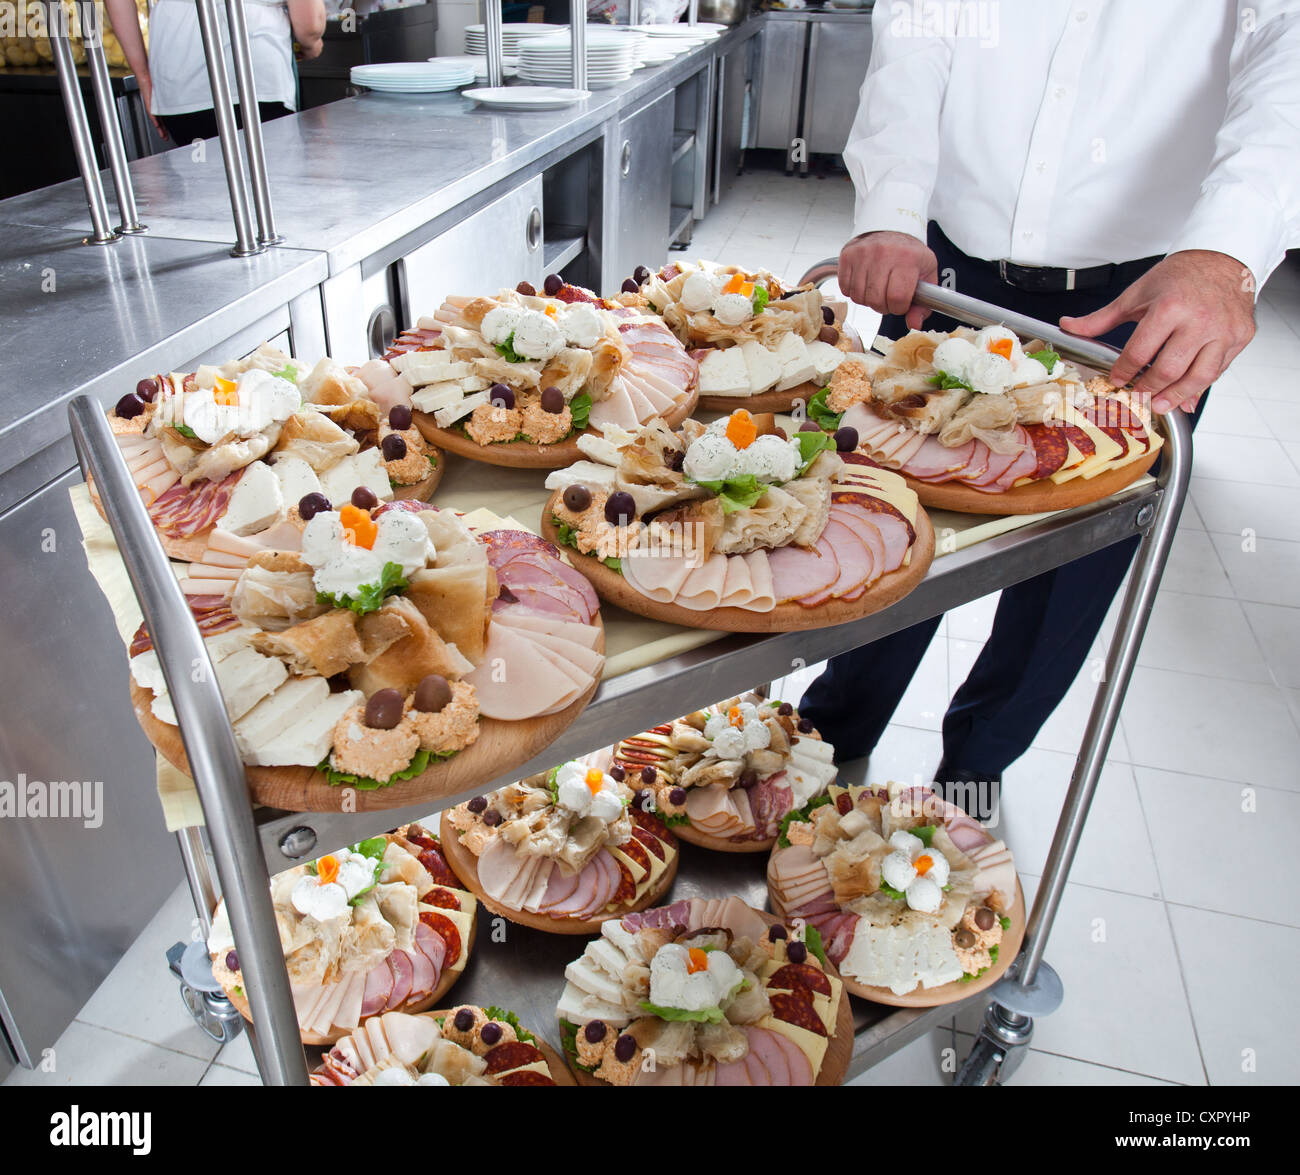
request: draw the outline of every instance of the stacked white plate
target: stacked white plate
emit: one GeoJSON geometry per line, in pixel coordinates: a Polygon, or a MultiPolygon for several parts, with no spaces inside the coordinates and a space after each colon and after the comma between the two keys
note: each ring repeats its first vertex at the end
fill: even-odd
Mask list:
{"type": "Polygon", "coordinates": [[[474,66],[459,62],[450,62],[434,59],[427,62],[403,62],[370,64],[352,67],[350,77],[352,84],[387,93],[430,93],[450,91],[475,82],[474,66]]]}
{"type": "MultiPolygon", "coordinates": [[[[468,66],[474,70],[474,80],[481,82],[486,81],[487,77],[486,55],[467,54],[460,56],[453,56],[427,59],[431,62],[448,63],[456,63],[468,66]]],[[[503,58],[503,77],[512,78],[517,75],[517,60],[510,58],[503,58]]]]}
{"type": "MultiPolygon", "coordinates": [[[[647,39],[630,31],[589,26],[586,30],[587,86],[593,89],[610,87],[627,80],[641,64],[641,53],[647,39]]],[[[519,61],[519,76],[521,80],[544,85],[572,81],[572,53],[570,32],[566,29],[554,35],[527,41],[520,46],[519,61]]]]}
{"type": "MultiPolygon", "coordinates": [[[[561,30],[567,26],[538,23],[504,23],[502,28],[503,51],[506,56],[513,57],[518,55],[520,44],[528,40],[546,36],[561,30]]],[[[483,23],[466,26],[465,33],[465,48],[467,53],[477,55],[486,55],[486,27],[483,23]]]]}
{"type": "Polygon", "coordinates": [[[591,96],[589,91],[566,88],[516,85],[507,87],[492,88],[484,87],[465,90],[463,95],[489,108],[515,111],[546,110],[558,109],[574,104],[591,96]]]}

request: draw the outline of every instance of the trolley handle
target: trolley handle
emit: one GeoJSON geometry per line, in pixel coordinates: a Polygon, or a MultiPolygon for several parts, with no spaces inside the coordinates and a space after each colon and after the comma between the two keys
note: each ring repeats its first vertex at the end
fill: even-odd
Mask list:
{"type": "Polygon", "coordinates": [[[244,767],[207,649],[100,405],[86,394],[74,398],[68,410],[73,441],[84,474],[93,478],[160,662],[199,797],[237,945],[240,964],[257,1029],[255,1044],[262,1078],[271,1085],[307,1084],[306,1064],[270,894],[268,872],[256,833],[246,787],[244,767]]]}

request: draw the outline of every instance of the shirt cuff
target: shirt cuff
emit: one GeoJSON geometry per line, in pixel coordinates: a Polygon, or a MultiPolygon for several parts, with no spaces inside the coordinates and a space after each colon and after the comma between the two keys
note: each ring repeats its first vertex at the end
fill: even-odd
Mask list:
{"type": "Polygon", "coordinates": [[[1285,223],[1275,203],[1242,184],[1217,184],[1204,189],[1190,216],[1169,247],[1168,253],[1189,250],[1208,250],[1223,253],[1241,262],[1250,272],[1255,283],[1256,296],[1273,270],[1285,256],[1288,240],[1285,223]]]}
{"type": "Polygon", "coordinates": [[[882,182],[857,198],[854,219],[854,236],[875,231],[890,231],[906,233],[926,243],[928,192],[918,185],[899,182],[882,182]]]}

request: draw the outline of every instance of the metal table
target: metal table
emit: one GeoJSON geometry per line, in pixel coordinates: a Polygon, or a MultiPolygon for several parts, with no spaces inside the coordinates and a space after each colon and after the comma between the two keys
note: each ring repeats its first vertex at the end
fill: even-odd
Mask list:
{"type": "MultiPolygon", "coordinates": [[[[914,592],[882,613],[833,628],[769,636],[734,636],[603,683],[583,715],[535,761],[445,801],[449,807],[475,792],[610,743],[618,738],[872,640],[1126,538],[1142,536],[1110,651],[1028,924],[1021,954],[991,994],[983,1029],[957,1079],[963,1084],[996,1084],[1015,1070],[1032,1036],[1033,1017],[1050,1013],[1062,1001],[1061,983],[1042,957],[1168,556],[1190,477],[1191,438],[1189,418],[1177,411],[1165,419],[1167,443],[1158,481],[1040,521],[938,560],[914,592]]],[[[208,663],[202,641],[97,403],[80,396],[69,409],[81,466],[95,476],[172,693],[244,968],[259,1032],[253,1038],[260,1071],[268,1084],[302,1083],[306,1069],[268,893],[268,872],[429,814],[427,806],[367,814],[251,812],[232,732],[212,673],[195,685],[191,667],[208,663]]],[[[533,1028],[554,1040],[554,1009],[565,964],[578,952],[578,939],[543,934],[490,918],[455,998],[511,1004],[533,1028]]],[[[922,286],[917,301],[972,324],[1003,323],[1025,337],[1037,337],[1068,358],[1106,369],[1117,352],[1042,323],[937,287],[922,286]]],[[[897,1011],[854,1000],[856,1043],[850,1073],[856,1075],[953,1014],[954,1007],[897,1011]]],[[[687,846],[673,896],[737,894],[765,906],[764,859],[704,853],[687,846]]],[[[201,918],[213,907],[213,889],[195,830],[186,830],[181,844],[201,918]]],[[[805,280],[824,281],[835,274],[833,261],[810,270],[805,280]]]]}

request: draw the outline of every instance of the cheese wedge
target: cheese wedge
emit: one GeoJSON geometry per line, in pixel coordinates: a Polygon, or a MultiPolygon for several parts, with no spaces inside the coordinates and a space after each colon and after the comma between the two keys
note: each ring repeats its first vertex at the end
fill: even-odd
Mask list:
{"type": "Polygon", "coordinates": [[[775,349],[775,355],[781,366],[781,375],[776,385],[777,390],[785,390],[814,379],[816,372],[816,367],[809,353],[808,345],[801,336],[791,333],[783,338],[775,349]]]}
{"type": "Polygon", "coordinates": [[[746,366],[750,394],[760,394],[774,387],[782,375],[782,366],[776,355],[752,339],[741,345],[740,349],[746,366]]]}
{"type": "Polygon", "coordinates": [[[448,427],[464,417],[470,415],[479,405],[488,403],[488,392],[484,391],[465,396],[460,402],[438,410],[434,414],[435,423],[440,427],[448,427]]]}
{"type": "Polygon", "coordinates": [[[259,461],[247,466],[235,486],[224,515],[217,521],[217,525],[227,532],[240,536],[256,533],[274,524],[281,516],[284,509],[284,498],[279,479],[271,466],[259,461]]]}
{"type": "Polygon", "coordinates": [[[699,389],[702,395],[743,397],[752,394],[748,368],[740,348],[733,347],[728,349],[710,351],[700,363],[699,389]]]}
{"type": "Polygon", "coordinates": [[[808,356],[814,368],[814,374],[811,378],[824,385],[845,357],[845,353],[831,344],[818,340],[806,344],[808,356]]]}
{"type": "MultiPolygon", "coordinates": [[[[615,488],[615,468],[607,464],[598,464],[592,461],[579,461],[568,467],[551,471],[544,482],[546,490],[561,491],[571,485],[580,484],[590,488],[612,493],[615,488]]],[[[584,435],[579,437],[579,445],[583,440],[601,441],[596,437],[584,435]]]]}

